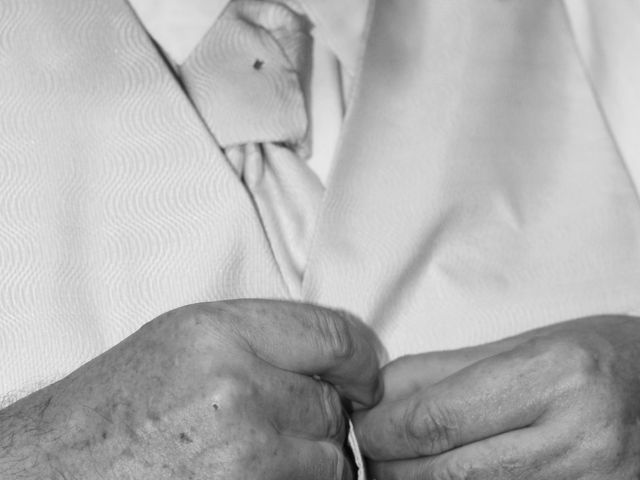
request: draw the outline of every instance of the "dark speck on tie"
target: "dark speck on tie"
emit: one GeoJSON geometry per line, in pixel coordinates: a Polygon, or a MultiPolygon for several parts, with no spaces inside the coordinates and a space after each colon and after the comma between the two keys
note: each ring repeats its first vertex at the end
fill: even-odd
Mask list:
{"type": "Polygon", "coordinates": [[[253,65],[253,68],[256,70],[261,70],[264,65],[264,61],[259,59],[256,59],[253,65]]]}

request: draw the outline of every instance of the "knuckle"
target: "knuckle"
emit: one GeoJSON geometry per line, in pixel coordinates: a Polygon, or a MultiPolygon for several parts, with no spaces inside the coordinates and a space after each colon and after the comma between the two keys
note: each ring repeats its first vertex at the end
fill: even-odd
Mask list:
{"type": "Polygon", "coordinates": [[[170,342],[173,345],[189,344],[192,338],[192,329],[189,321],[191,317],[192,306],[184,306],[166,312],[146,323],[139,329],[138,333],[142,338],[149,339],[162,343],[170,342]]]}
{"type": "Polygon", "coordinates": [[[196,336],[202,334],[202,328],[210,326],[213,318],[217,317],[218,313],[218,306],[214,304],[190,304],[169,311],[161,315],[151,322],[155,324],[155,327],[164,330],[171,330],[173,336],[180,338],[184,338],[196,336]]]}
{"type": "Polygon", "coordinates": [[[162,329],[166,328],[171,325],[175,324],[178,318],[182,317],[183,313],[187,307],[180,307],[165,312],[148,322],[142,326],[141,330],[162,329]]]}
{"type": "Polygon", "coordinates": [[[559,350],[558,354],[562,356],[566,365],[572,370],[581,374],[588,375],[597,372],[599,369],[599,364],[597,356],[593,354],[586,348],[577,341],[565,340],[559,340],[556,345],[556,349],[559,350]]]}
{"type": "Polygon", "coordinates": [[[224,457],[230,460],[228,463],[230,478],[260,478],[260,472],[266,467],[267,459],[270,458],[269,452],[273,450],[273,446],[277,443],[271,435],[261,429],[251,428],[250,435],[247,432],[229,445],[224,453],[224,457]]]}
{"type": "Polygon", "coordinates": [[[602,371],[600,358],[583,342],[577,339],[561,337],[559,338],[542,338],[529,341],[530,345],[538,357],[542,359],[550,367],[550,371],[558,372],[559,387],[566,391],[581,390],[596,383],[602,371]]]}
{"type": "Polygon", "coordinates": [[[216,376],[210,402],[218,410],[224,411],[226,416],[230,417],[243,415],[244,410],[260,401],[261,391],[256,385],[249,381],[244,381],[231,374],[222,374],[216,376]]]}
{"type": "Polygon", "coordinates": [[[566,351],[565,364],[565,373],[562,380],[562,384],[565,390],[575,391],[579,391],[596,386],[600,388],[604,385],[600,381],[600,370],[597,358],[591,355],[586,351],[574,346],[569,346],[566,351]]]}
{"type": "Polygon", "coordinates": [[[444,452],[456,446],[457,429],[456,424],[449,413],[443,408],[430,403],[426,403],[414,401],[412,406],[407,410],[406,417],[404,421],[406,440],[408,444],[414,453],[420,455],[432,455],[444,452]]]}
{"type": "Polygon", "coordinates": [[[330,314],[329,312],[318,308],[313,308],[314,316],[314,320],[322,342],[329,350],[331,355],[338,359],[349,359],[355,354],[355,345],[348,325],[346,321],[338,316],[330,314]]]}

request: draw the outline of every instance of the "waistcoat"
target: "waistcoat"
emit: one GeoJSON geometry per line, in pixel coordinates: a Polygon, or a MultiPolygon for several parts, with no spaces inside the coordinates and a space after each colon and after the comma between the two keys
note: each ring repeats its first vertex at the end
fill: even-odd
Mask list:
{"type": "MultiPolygon", "coordinates": [[[[640,202],[626,162],[597,97],[562,1],[384,0],[372,2],[367,48],[358,71],[335,162],[320,211],[299,300],[349,310],[374,327],[392,358],[402,354],[472,345],[566,319],[605,313],[640,312],[640,202]]],[[[163,312],[189,303],[246,297],[289,298],[272,251],[248,194],[125,0],[0,0],[0,393],[21,395],[68,373],[163,312]]]]}

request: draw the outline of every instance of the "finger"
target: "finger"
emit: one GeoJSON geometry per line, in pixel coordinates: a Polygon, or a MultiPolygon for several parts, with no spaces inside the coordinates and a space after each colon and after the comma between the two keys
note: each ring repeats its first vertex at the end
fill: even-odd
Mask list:
{"type": "Polygon", "coordinates": [[[381,402],[389,402],[404,398],[421,389],[437,383],[463,369],[482,360],[510,350],[524,341],[519,337],[513,337],[492,343],[450,351],[432,352],[401,357],[386,365],[382,370],[382,379],[384,386],[384,396],[381,402]]]}
{"type": "Polygon", "coordinates": [[[546,480],[560,478],[574,478],[567,469],[571,467],[566,460],[568,446],[554,438],[548,428],[537,427],[505,433],[440,455],[415,459],[386,462],[372,462],[368,467],[372,477],[378,480],[423,480],[447,478],[471,478],[479,480],[510,479],[546,480]]]}
{"type": "Polygon", "coordinates": [[[313,305],[296,303],[264,300],[227,301],[212,305],[227,315],[233,326],[256,355],[278,368],[308,375],[317,375],[331,383],[348,399],[370,406],[376,403],[382,395],[379,373],[378,351],[382,349],[374,333],[359,320],[348,314],[313,305]]]}
{"type": "Polygon", "coordinates": [[[260,368],[255,368],[257,375],[266,380],[261,387],[268,398],[267,406],[265,409],[277,431],[284,435],[316,440],[331,440],[340,444],[344,442],[346,435],[346,422],[340,396],[336,390],[326,382],[290,372],[276,369],[265,364],[260,368]]]}
{"type": "Polygon", "coordinates": [[[377,460],[407,459],[428,455],[435,455],[471,442],[531,425],[545,412],[547,403],[545,396],[546,389],[540,373],[554,366],[528,361],[527,356],[511,351],[482,361],[464,369],[442,381],[415,393],[406,399],[380,404],[371,410],[354,414],[354,421],[361,448],[367,457],[377,460]]]}
{"type": "Polygon", "coordinates": [[[453,350],[427,353],[402,357],[386,365],[382,372],[384,387],[384,395],[383,402],[392,401],[409,396],[420,388],[434,384],[463,369],[484,359],[510,351],[519,345],[542,334],[546,335],[564,329],[564,322],[554,325],[529,331],[493,342],[480,345],[453,350]]]}
{"type": "Polygon", "coordinates": [[[422,389],[438,382],[460,370],[482,359],[482,357],[468,355],[461,351],[437,352],[402,357],[386,365],[382,370],[381,374],[384,387],[384,395],[381,402],[389,402],[405,398],[422,389]]]}
{"type": "Polygon", "coordinates": [[[279,450],[284,453],[278,455],[277,451],[273,456],[276,461],[261,472],[260,478],[279,480],[284,478],[314,480],[353,480],[353,473],[349,462],[340,446],[331,442],[318,442],[287,437],[281,437],[279,444],[279,450]]]}

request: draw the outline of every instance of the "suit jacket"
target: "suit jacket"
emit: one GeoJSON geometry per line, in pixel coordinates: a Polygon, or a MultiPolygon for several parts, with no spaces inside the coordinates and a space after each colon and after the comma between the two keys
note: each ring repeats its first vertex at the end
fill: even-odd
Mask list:
{"type": "MultiPolygon", "coordinates": [[[[486,341],[561,320],[589,315],[640,312],[640,204],[630,172],[637,168],[640,149],[633,146],[634,136],[615,127],[616,100],[604,99],[597,58],[605,56],[596,36],[580,35],[581,16],[597,2],[438,0],[380,0],[373,2],[368,41],[319,218],[299,299],[356,312],[377,331],[392,356],[425,350],[452,348],[486,341]]],[[[252,201],[168,67],[125,0],[0,0],[0,392],[26,392],[70,372],[163,312],[190,303],[240,297],[286,298],[288,294],[252,201]]]]}

